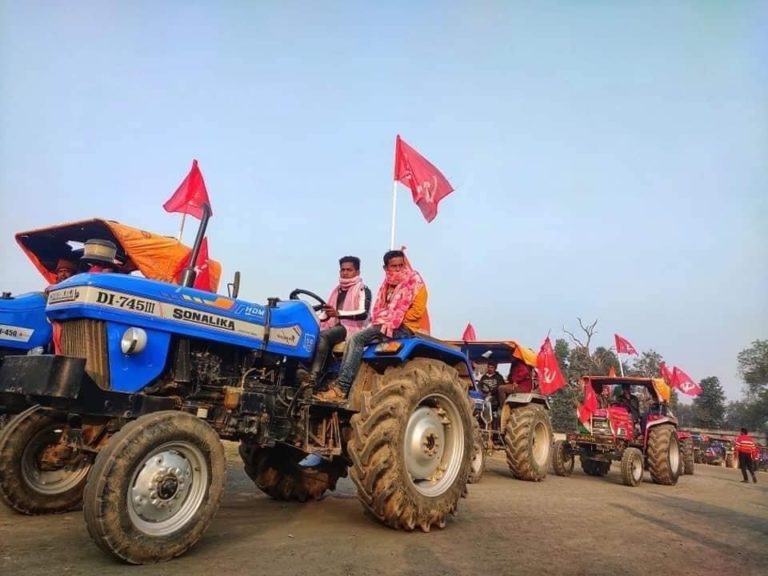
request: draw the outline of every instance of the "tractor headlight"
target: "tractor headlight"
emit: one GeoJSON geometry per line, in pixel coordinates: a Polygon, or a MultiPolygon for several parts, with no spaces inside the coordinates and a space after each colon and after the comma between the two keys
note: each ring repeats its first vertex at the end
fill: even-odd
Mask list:
{"type": "Polygon", "coordinates": [[[377,354],[395,354],[399,352],[402,347],[402,343],[395,341],[387,341],[389,342],[384,342],[377,345],[373,351],[377,354]]]}
{"type": "Polygon", "coordinates": [[[121,349],[124,354],[134,354],[142,352],[145,349],[147,341],[147,335],[145,330],[135,327],[131,327],[125,331],[121,339],[121,349]]]}

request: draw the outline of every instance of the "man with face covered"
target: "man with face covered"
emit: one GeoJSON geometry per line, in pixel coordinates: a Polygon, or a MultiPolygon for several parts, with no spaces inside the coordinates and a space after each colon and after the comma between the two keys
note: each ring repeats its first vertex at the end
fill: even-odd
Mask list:
{"type": "Polygon", "coordinates": [[[404,252],[400,250],[390,250],[383,256],[384,263],[385,279],[378,291],[373,307],[370,326],[358,332],[348,340],[336,384],[327,390],[316,394],[315,399],[331,402],[344,402],[362,361],[362,354],[366,346],[384,337],[409,337],[419,330],[427,309],[428,293],[424,282],[420,275],[407,264],[404,252]]]}

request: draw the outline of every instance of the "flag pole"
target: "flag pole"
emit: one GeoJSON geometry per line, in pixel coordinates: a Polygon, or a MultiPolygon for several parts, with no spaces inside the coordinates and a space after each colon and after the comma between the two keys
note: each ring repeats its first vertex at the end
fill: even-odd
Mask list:
{"type": "Polygon", "coordinates": [[[179,242],[181,242],[184,226],[185,223],[186,213],[183,213],[180,229],[178,239],[179,242]]]}
{"type": "Polygon", "coordinates": [[[622,379],[624,376],[623,367],[623,363],[622,363],[620,354],[617,350],[617,357],[619,361],[620,368],[620,372],[622,379]]]}
{"type": "Polygon", "coordinates": [[[390,250],[394,250],[395,242],[395,233],[396,213],[397,191],[397,179],[393,183],[392,211],[391,226],[390,246],[390,250]]]}

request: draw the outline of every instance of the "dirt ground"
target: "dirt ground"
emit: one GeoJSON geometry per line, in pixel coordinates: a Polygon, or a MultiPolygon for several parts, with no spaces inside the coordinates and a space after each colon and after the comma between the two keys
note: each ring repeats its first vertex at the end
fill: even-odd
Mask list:
{"type": "Polygon", "coordinates": [[[367,575],[390,574],[430,576],[464,574],[643,575],[653,573],[676,575],[764,575],[768,573],[768,475],[758,476],[758,484],[741,484],[739,471],[697,464],[695,476],[684,476],[676,487],[656,486],[647,480],[637,488],[623,487],[616,465],[605,479],[587,477],[578,470],[568,479],[550,475],[542,484],[513,481],[500,454],[492,459],[480,484],[470,486],[469,498],[461,502],[458,515],[445,528],[428,534],[397,532],[381,526],[364,514],[349,480],[340,481],[339,490],[318,503],[290,504],[276,502],[258,492],[242,471],[239,459],[231,457],[227,490],[218,516],[199,544],[183,557],[161,565],[138,567],[122,565],[100,551],[89,538],[80,512],[48,517],[22,517],[0,505],[0,574],[33,576],[40,574],[113,576],[122,574],[204,576],[229,574],[314,575],[367,575]]]}

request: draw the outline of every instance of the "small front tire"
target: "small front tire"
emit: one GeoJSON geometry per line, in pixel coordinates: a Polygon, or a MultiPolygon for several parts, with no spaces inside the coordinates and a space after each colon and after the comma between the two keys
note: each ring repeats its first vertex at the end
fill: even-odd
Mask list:
{"type": "Polygon", "coordinates": [[[225,471],[225,457],[222,445],[217,435],[207,423],[189,414],[173,411],[162,411],[141,417],[125,425],[98,455],[84,492],[84,509],[86,524],[91,537],[103,550],[128,563],[141,564],[162,562],[181,555],[194,545],[204,533],[218,509],[223,490],[225,471]]]}

